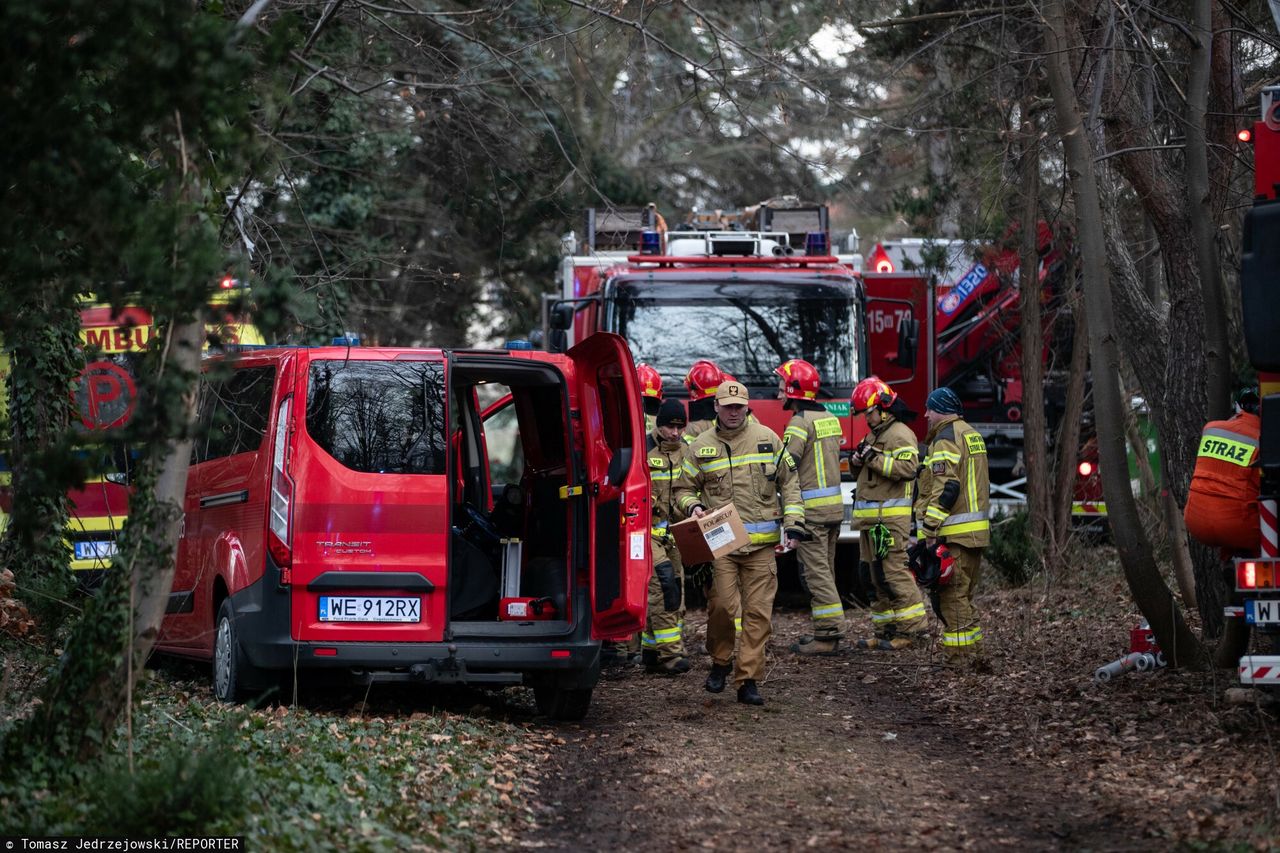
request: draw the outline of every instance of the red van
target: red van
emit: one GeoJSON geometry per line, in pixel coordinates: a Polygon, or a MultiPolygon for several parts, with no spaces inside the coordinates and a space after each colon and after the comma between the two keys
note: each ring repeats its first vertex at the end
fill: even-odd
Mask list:
{"type": "Polygon", "coordinates": [[[648,485],[639,397],[630,352],[621,337],[600,333],[560,355],[529,350],[457,351],[335,347],[267,349],[214,357],[205,362],[173,589],[157,649],[212,661],[214,692],[223,701],[238,701],[306,668],[348,674],[359,680],[532,685],[541,713],[572,720],[585,715],[599,672],[599,639],[638,631],[644,620],[650,567],[648,485]]]}

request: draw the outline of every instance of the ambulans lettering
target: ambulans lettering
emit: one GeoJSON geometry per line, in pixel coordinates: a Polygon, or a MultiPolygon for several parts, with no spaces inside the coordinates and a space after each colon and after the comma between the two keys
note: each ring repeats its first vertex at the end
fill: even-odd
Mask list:
{"type": "Polygon", "coordinates": [[[86,347],[100,350],[107,353],[145,349],[150,341],[152,331],[150,326],[137,326],[133,327],[109,328],[90,328],[82,329],[81,334],[86,347]]]}

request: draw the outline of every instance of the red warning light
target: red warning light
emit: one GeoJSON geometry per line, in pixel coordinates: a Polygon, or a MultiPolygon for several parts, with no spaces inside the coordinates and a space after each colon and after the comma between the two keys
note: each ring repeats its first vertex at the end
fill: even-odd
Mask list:
{"type": "Polygon", "coordinates": [[[1081,477],[1089,477],[1093,472],[1093,465],[1088,461],[1083,461],[1079,463],[1078,470],[1081,477]]]}
{"type": "Polygon", "coordinates": [[[1244,143],[1250,143],[1252,136],[1251,129],[1243,128],[1238,130],[1236,136],[1239,142],[1244,143]]]}

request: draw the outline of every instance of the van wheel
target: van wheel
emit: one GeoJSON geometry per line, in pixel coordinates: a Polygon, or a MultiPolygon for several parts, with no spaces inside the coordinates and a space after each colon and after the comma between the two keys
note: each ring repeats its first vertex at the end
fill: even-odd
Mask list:
{"type": "Polygon", "coordinates": [[[262,673],[249,662],[239,641],[235,611],[230,598],[223,601],[219,609],[216,621],[212,671],[213,693],[219,701],[231,704],[238,703],[250,698],[253,693],[251,683],[255,685],[261,682],[262,673]]]}
{"type": "Polygon", "coordinates": [[[533,688],[537,708],[539,713],[552,719],[564,721],[581,721],[589,710],[594,688],[571,688],[545,682],[535,684],[533,688]]]}

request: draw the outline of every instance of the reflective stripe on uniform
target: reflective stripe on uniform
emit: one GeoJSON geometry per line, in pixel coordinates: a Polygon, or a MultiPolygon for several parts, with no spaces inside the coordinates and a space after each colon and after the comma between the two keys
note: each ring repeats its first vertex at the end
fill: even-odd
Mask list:
{"type": "Polygon", "coordinates": [[[811,607],[811,614],[814,619],[826,619],[843,617],[844,612],[841,604],[837,602],[833,604],[814,606],[811,607]]]}
{"type": "Polygon", "coordinates": [[[886,611],[879,611],[873,610],[871,613],[871,619],[873,623],[880,624],[890,622],[894,620],[894,611],[890,610],[886,611]]]}
{"type": "Polygon", "coordinates": [[[838,486],[831,486],[827,487],[802,490],[800,495],[807,503],[810,499],[830,496],[834,495],[839,496],[842,489],[838,486]]]}
{"type": "Polygon", "coordinates": [[[1197,456],[1216,459],[1243,467],[1249,467],[1258,448],[1258,441],[1252,437],[1215,427],[1205,429],[1202,434],[1197,456]]]}
{"type": "Polygon", "coordinates": [[[803,516],[805,506],[809,504],[806,501],[805,505],[785,505],[783,511],[785,515],[803,516]]]}
{"type": "Polygon", "coordinates": [[[973,645],[984,639],[981,627],[975,627],[969,630],[957,632],[944,632],[942,640],[943,645],[949,647],[961,647],[973,645]]]}
{"type": "Polygon", "coordinates": [[[783,437],[784,441],[791,438],[795,438],[802,442],[806,442],[808,438],[807,432],[803,427],[792,425],[788,425],[784,431],[783,437]]]}
{"type": "Polygon", "coordinates": [[[656,469],[650,468],[650,476],[651,480],[661,482],[674,480],[679,477],[679,471],[668,469],[656,469]]]}
{"type": "Polygon", "coordinates": [[[703,473],[707,473],[754,464],[767,464],[775,461],[776,457],[772,454],[756,453],[709,461],[696,463],[703,473]]]}
{"type": "Polygon", "coordinates": [[[801,495],[805,508],[811,508],[834,505],[842,503],[841,487],[837,485],[811,489],[802,490],[801,495]]]}
{"type": "Polygon", "coordinates": [[[643,646],[656,647],[657,642],[653,634],[648,632],[643,632],[641,636],[641,641],[643,646]]]}
{"type": "Polygon", "coordinates": [[[925,617],[926,613],[923,602],[917,602],[917,603],[901,610],[892,611],[893,617],[893,621],[908,621],[925,617]]]}
{"type": "Polygon", "coordinates": [[[657,644],[667,644],[679,642],[681,639],[681,632],[679,626],[655,631],[653,636],[657,644]]]}
{"type": "Polygon", "coordinates": [[[735,633],[740,633],[742,629],[742,621],[741,617],[734,618],[735,633]]]}
{"type": "Polygon", "coordinates": [[[912,509],[910,498],[901,498],[882,501],[875,501],[863,500],[855,501],[853,514],[855,518],[869,518],[910,516],[912,509]]]}
{"type": "Polygon", "coordinates": [[[923,461],[927,465],[931,465],[936,462],[950,462],[954,464],[958,464],[960,460],[960,454],[942,450],[937,450],[923,461]]]}
{"type": "Polygon", "coordinates": [[[781,541],[781,530],[778,521],[762,522],[744,523],[744,528],[748,533],[751,544],[775,544],[781,541]]]}
{"type": "Polygon", "coordinates": [[[942,536],[989,530],[990,524],[985,511],[953,514],[946,517],[946,521],[936,530],[937,534],[942,536]]]}

